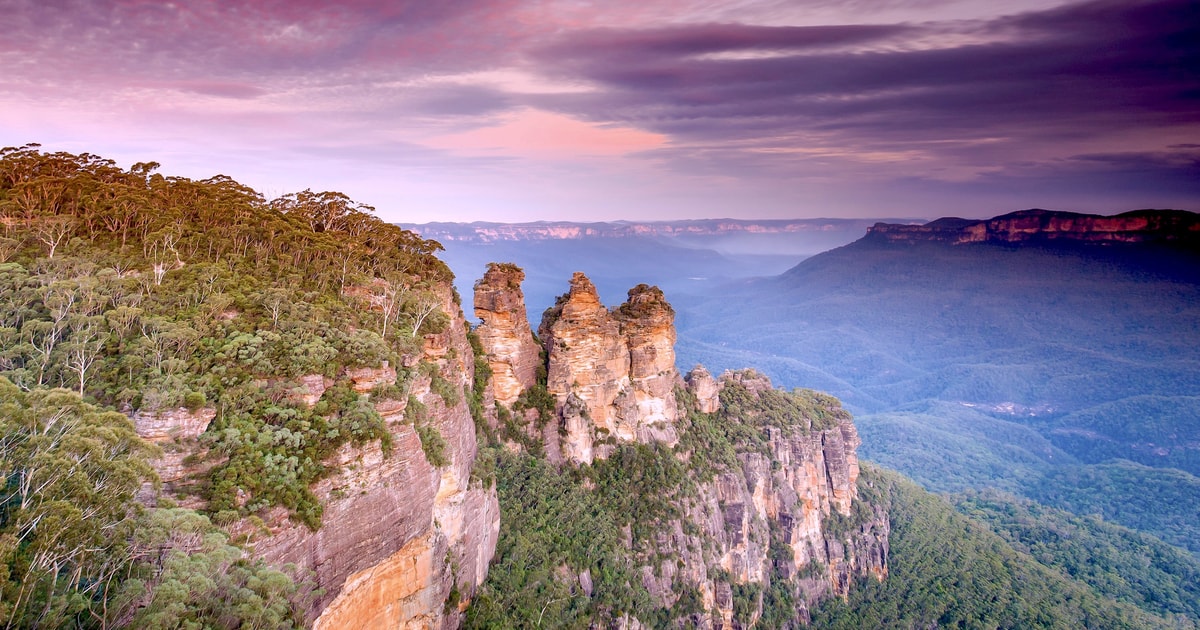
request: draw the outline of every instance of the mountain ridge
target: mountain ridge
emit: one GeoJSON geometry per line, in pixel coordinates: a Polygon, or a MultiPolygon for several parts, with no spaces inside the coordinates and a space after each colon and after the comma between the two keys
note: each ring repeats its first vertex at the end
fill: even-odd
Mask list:
{"type": "Polygon", "coordinates": [[[912,242],[926,240],[955,244],[980,243],[1018,243],[1059,240],[1098,243],[1126,243],[1175,242],[1194,245],[1200,243],[1200,215],[1185,210],[1155,209],[1140,209],[1109,216],[1050,210],[1035,208],[979,220],[945,217],[920,225],[879,222],[870,228],[864,238],[895,242],[912,242]]]}
{"type": "Polygon", "coordinates": [[[500,241],[578,239],[591,237],[612,238],[658,236],[700,236],[737,233],[786,233],[832,231],[859,224],[865,224],[874,219],[841,219],[827,218],[805,219],[743,219],[721,218],[653,221],[575,222],[571,221],[544,221],[513,223],[489,222],[437,222],[404,225],[426,238],[445,241],[490,242],[500,241]]]}

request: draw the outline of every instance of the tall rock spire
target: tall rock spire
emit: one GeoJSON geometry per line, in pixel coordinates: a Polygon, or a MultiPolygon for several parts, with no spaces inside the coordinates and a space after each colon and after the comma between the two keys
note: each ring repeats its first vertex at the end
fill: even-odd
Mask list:
{"type": "Polygon", "coordinates": [[[535,384],[540,360],[540,348],[533,337],[526,313],[526,307],[520,283],[524,280],[524,272],[517,266],[507,263],[490,263],[484,277],[474,285],[474,314],[483,321],[476,331],[487,357],[493,376],[491,383],[495,401],[510,407],[524,390],[535,384]]]}

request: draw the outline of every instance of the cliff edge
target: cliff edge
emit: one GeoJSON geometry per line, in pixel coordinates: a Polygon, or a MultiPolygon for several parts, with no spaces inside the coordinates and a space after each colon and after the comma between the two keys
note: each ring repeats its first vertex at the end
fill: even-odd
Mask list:
{"type": "Polygon", "coordinates": [[[948,243],[957,245],[971,243],[1003,243],[1010,244],[1032,242],[1136,243],[1168,242],[1193,246],[1200,245],[1200,214],[1176,210],[1138,210],[1110,216],[1030,209],[983,220],[943,218],[921,225],[878,223],[870,228],[866,238],[900,243],[928,241],[948,243]]]}

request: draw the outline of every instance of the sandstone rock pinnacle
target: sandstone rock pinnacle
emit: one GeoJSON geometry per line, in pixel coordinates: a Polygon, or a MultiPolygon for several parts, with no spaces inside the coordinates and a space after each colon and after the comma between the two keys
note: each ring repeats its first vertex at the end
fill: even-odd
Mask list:
{"type": "Polygon", "coordinates": [[[540,349],[533,336],[526,314],[526,308],[521,285],[525,274],[519,267],[506,263],[490,263],[483,278],[474,285],[475,315],[483,321],[476,329],[493,374],[492,387],[496,401],[510,407],[525,389],[535,384],[540,358],[540,349]]]}

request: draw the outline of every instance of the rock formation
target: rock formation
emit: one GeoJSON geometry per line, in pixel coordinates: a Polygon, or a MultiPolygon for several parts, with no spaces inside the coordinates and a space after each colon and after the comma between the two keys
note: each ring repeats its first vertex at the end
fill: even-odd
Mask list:
{"type": "MultiPolygon", "coordinates": [[[[633,416],[620,418],[619,426],[635,428],[635,439],[642,442],[658,441],[672,446],[677,440],[675,422],[677,418],[677,405],[674,393],[679,377],[676,369],[674,346],[676,339],[674,324],[674,312],[660,289],[643,284],[629,290],[627,301],[613,312],[621,327],[621,332],[629,349],[630,359],[629,376],[634,402],[633,416]]],[[[628,439],[619,433],[617,439],[628,439]]]]}
{"type": "Polygon", "coordinates": [[[516,265],[492,263],[474,288],[474,313],[482,322],[475,330],[486,354],[492,371],[491,387],[496,401],[510,407],[523,391],[535,384],[540,360],[541,349],[534,338],[526,314],[526,308],[521,286],[525,274],[516,265]]]}
{"type": "Polygon", "coordinates": [[[629,376],[630,354],[618,321],[601,302],[594,286],[582,272],[576,272],[572,278],[569,293],[562,297],[538,329],[547,350],[548,362],[547,389],[558,400],[557,408],[567,432],[563,442],[564,456],[576,462],[590,463],[594,458],[593,447],[595,440],[612,436],[617,439],[633,440],[637,430],[622,421],[636,414],[629,376]]]}
{"type": "MultiPolygon", "coordinates": [[[[829,595],[845,596],[855,578],[869,575],[881,580],[887,573],[889,521],[881,506],[861,506],[855,515],[859,471],[856,449],[861,442],[848,414],[836,407],[827,411],[836,421],[822,428],[801,425],[765,427],[766,449],[738,454],[739,467],[717,474],[712,481],[702,484],[695,499],[686,504],[683,517],[660,529],[652,557],[661,559],[643,568],[643,581],[652,594],[665,605],[671,604],[684,584],[698,587],[706,609],[718,612],[719,627],[732,627],[731,587],[735,584],[769,585],[772,580],[784,580],[800,605],[798,616],[807,619],[808,608],[829,595]],[[771,558],[771,540],[782,542],[790,551],[790,559],[771,558]],[[829,524],[839,517],[850,525],[836,532],[829,524]],[[714,567],[723,570],[724,577],[714,572],[714,567]]],[[[772,387],[766,378],[751,372],[727,372],[720,380],[720,388],[738,388],[747,396],[757,397],[772,387]]],[[[691,391],[710,386],[709,382],[693,372],[691,391]]]]}
{"type": "MultiPolygon", "coordinates": [[[[314,601],[310,612],[318,629],[426,628],[457,627],[465,604],[485,577],[499,533],[499,508],[495,490],[469,482],[477,448],[474,424],[463,396],[448,403],[431,388],[431,376],[419,371],[409,383],[409,399],[376,403],[392,437],[391,454],[383,453],[378,442],[361,446],[345,445],[327,462],[336,472],[311,488],[324,505],[323,526],[315,532],[289,518],[284,508],[272,508],[258,524],[245,520],[230,529],[246,537],[255,554],[276,565],[291,563],[315,574],[316,584],[325,592],[314,601]],[[448,464],[439,468],[427,461],[407,403],[415,398],[424,408],[424,420],[444,437],[448,464]],[[452,593],[458,593],[459,606],[445,605],[452,593]]],[[[434,362],[437,375],[460,392],[472,382],[474,364],[462,314],[447,288],[439,295],[442,310],[452,316],[444,332],[426,336],[420,356],[406,357],[405,363],[434,362]]],[[[359,393],[396,382],[397,370],[387,365],[378,368],[354,370],[346,375],[359,393]]]]}
{"type": "Polygon", "coordinates": [[[719,408],[719,385],[716,379],[702,366],[697,365],[684,379],[689,390],[696,398],[700,413],[715,413],[719,408]]]}
{"type": "Polygon", "coordinates": [[[1095,243],[1177,242],[1195,244],[1200,243],[1200,215],[1184,211],[1160,210],[1139,210],[1111,216],[1105,216],[1034,209],[1016,212],[984,220],[944,218],[922,225],[910,225],[878,223],[869,230],[868,237],[893,242],[935,241],[959,245],[970,243],[1018,243],[1034,241],[1069,241],[1095,243]]]}
{"type": "MultiPolygon", "coordinates": [[[[190,495],[189,488],[194,485],[193,475],[201,470],[197,466],[188,464],[189,458],[200,450],[196,439],[206,431],[209,425],[216,416],[216,409],[207,406],[192,411],[184,407],[154,411],[140,410],[129,415],[139,436],[161,447],[163,454],[150,462],[164,485],[164,491],[178,498],[179,505],[191,508],[201,507],[203,502],[190,495]]],[[[153,503],[153,492],[148,486],[143,493],[143,500],[153,503]]]]}
{"type": "Polygon", "coordinates": [[[630,290],[628,301],[610,312],[601,302],[595,288],[584,274],[577,271],[571,279],[569,291],[547,312],[538,330],[547,352],[547,388],[554,397],[562,427],[561,452],[566,459],[587,464],[597,457],[605,457],[615,443],[636,441],[674,444],[677,439],[674,423],[678,412],[673,390],[680,379],[675,367],[673,311],[658,288],[642,285],[630,290]]]}

